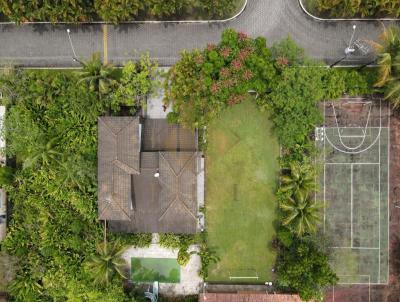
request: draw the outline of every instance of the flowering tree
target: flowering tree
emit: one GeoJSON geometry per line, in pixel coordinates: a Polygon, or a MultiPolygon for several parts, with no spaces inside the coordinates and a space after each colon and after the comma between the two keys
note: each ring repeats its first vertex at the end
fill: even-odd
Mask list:
{"type": "Polygon", "coordinates": [[[251,39],[242,33],[238,33],[231,29],[223,32],[221,41],[218,45],[210,44],[203,51],[195,50],[191,52],[184,51],[181,55],[181,60],[168,71],[165,87],[166,91],[164,102],[168,104],[173,104],[173,111],[169,116],[170,121],[178,122],[190,128],[203,127],[224,108],[241,102],[249,96],[249,92],[254,92],[263,98],[269,83],[276,73],[271,58],[271,54],[264,38],[251,39]]]}

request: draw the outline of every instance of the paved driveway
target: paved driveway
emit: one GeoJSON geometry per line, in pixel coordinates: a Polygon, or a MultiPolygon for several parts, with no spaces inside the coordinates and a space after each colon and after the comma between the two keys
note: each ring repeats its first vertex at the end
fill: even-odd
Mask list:
{"type": "MultiPolygon", "coordinates": [[[[176,61],[182,49],[191,49],[197,47],[203,47],[209,42],[217,42],[222,30],[231,27],[254,36],[265,36],[270,43],[290,35],[312,58],[333,62],[343,57],[343,51],[350,38],[352,30],[351,25],[355,22],[330,22],[316,21],[305,14],[301,9],[297,0],[249,0],[248,6],[239,17],[229,22],[213,24],[123,24],[116,26],[108,25],[106,31],[102,25],[81,25],[77,26],[57,25],[0,25],[0,63],[6,63],[10,62],[27,66],[74,66],[75,63],[71,60],[72,52],[69,45],[66,28],[71,27],[72,39],[78,56],[84,58],[95,52],[105,54],[108,60],[116,64],[120,64],[125,60],[136,57],[139,52],[149,51],[152,57],[157,58],[161,65],[171,65],[176,61]]],[[[380,22],[357,22],[356,38],[375,39],[381,30],[380,22]]],[[[358,62],[363,58],[353,57],[347,63],[358,62]]]]}

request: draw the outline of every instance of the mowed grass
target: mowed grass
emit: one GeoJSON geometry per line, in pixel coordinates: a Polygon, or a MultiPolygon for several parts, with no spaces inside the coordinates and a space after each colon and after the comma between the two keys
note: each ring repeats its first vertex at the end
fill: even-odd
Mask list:
{"type": "Polygon", "coordinates": [[[274,223],[276,216],[277,204],[274,194],[276,189],[279,166],[278,162],[279,150],[278,141],[272,131],[272,124],[267,113],[260,112],[253,101],[247,101],[225,110],[219,118],[212,122],[208,128],[208,145],[206,153],[206,220],[209,245],[216,250],[217,254],[220,258],[219,262],[210,266],[208,281],[239,282],[263,283],[272,279],[272,268],[275,262],[276,254],[271,246],[271,242],[275,234],[274,223]],[[260,279],[230,279],[230,277],[254,277],[257,273],[260,279]]]}

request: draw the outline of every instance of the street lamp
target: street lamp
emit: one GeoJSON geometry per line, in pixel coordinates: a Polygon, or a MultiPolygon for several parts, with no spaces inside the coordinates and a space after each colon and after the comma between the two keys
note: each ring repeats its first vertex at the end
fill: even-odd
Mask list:
{"type": "Polygon", "coordinates": [[[66,31],[67,33],[70,45],[73,55],[72,59],[73,59],[74,62],[77,62],[81,64],[82,65],[84,65],[84,63],[78,59],[75,51],[74,45],[73,45],[70,33],[70,29],[68,27],[66,31]]]}
{"type": "Polygon", "coordinates": [[[353,32],[352,33],[351,38],[348,45],[345,49],[344,52],[345,56],[340,59],[329,66],[329,68],[331,68],[338,64],[347,58],[348,56],[349,55],[355,52],[355,49],[352,44],[353,44],[354,35],[355,35],[356,26],[355,24],[351,27],[353,28],[353,32]]]}
{"type": "Polygon", "coordinates": [[[353,30],[351,38],[349,42],[348,48],[347,46],[344,51],[345,55],[348,55],[354,52],[355,52],[355,50],[352,46],[353,41],[356,28],[356,25],[353,25],[353,30]]]}

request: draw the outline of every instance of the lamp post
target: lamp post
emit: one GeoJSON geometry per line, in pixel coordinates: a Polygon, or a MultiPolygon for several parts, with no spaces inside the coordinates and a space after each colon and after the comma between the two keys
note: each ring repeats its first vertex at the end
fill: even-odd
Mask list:
{"type": "Polygon", "coordinates": [[[354,35],[355,35],[356,26],[355,24],[352,26],[353,30],[351,37],[351,38],[348,45],[345,49],[344,52],[345,56],[340,59],[329,66],[329,68],[331,68],[338,64],[344,60],[351,54],[355,52],[355,49],[352,44],[353,44],[354,35]]]}
{"type": "Polygon", "coordinates": [[[73,45],[70,33],[70,29],[68,27],[66,31],[67,33],[70,45],[73,55],[72,59],[73,59],[74,62],[77,62],[81,64],[82,65],[84,65],[84,63],[78,59],[75,51],[74,45],[73,45]]]}
{"type": "Polygon", "coordinates": [[[356,28],[356,25],[353,25],[353,30],[351,38],[349,42],[348,48],[347,46],[344,51],[346,56],[347,55],[348,55],[354,52],[355,51],[354,47],[352,47],[354,36],[356,28]]]}

